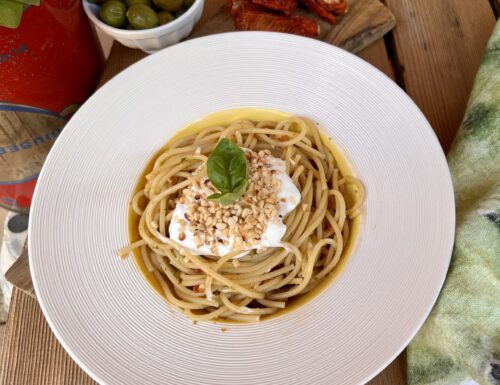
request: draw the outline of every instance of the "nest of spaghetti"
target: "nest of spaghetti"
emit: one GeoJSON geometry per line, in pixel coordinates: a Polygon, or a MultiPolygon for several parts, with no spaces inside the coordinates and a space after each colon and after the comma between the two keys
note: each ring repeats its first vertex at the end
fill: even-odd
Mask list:
{"type": "MultiPolygon", "coordinates": [[[[350,236],[352,223],[361,213],[364,196],[363,184],[354,177],[342,174],[328,138],[313,124],[297,117],[291,117],[278,122],[239,120],[225,126],[207,127],[196,133],[184,136],[169,145],[158,154],[143,184],[139,185],[132,199],[131,214],[136,220],[138,237],[120,252],[121,257],[133,252],[141,259],[151,276],[155,278],[167,302],[194,321],[256,322],[290,306],[295,300],[312,291],[332,274],[342,258],[350,236]],[[252,248],[252,243],[242,243],[224,255],[200,255],[170,236],[169,229],[176,206],[186,199],[185,190],[206,180],[206,160],[222,138],[229,139],[240,147],[264,156],[271,156],[285,163],[284,170],[300,193],[300,203],[282,219],[286,229],[278,247],[252,248]]],[[[243,213],[254,214],[257,220],[251,222],[256,230],[261,208],[251,207],[254,193],[248,191],[228,206],[207,201],[205,210],[214,220],[214,229],[218,229],[217,218],[228,218],[221,229],[238,228],[240,234],[245,234],[248,222],[243,213]]],[[[274,214],[275,206],[270,205],[269,218],[274,214]]],[[[266,199],[275,199],[271,190],[266,199]]]]}

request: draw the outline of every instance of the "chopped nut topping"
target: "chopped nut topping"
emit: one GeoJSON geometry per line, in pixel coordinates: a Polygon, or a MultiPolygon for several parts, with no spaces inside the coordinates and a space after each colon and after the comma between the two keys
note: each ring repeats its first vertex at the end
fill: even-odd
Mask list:
{"type": "MultiPolygon", "coordinates": [[[[256,152],[248,150],[246,154],[249,168],[249,175],[247,192],[233,204],[223,206],[218,203],[208,200],[207,196],[217,192],[207,177],[199,182],[194,182],[191,186],[183,189],[176,202],[187,205],[186,219],[189,223],[189,230],[193,233],[196,247],[208,245],[212,253],[216,256],[218,244],[228,245],[227,238],[234,237],[234,248],[249,248],[261,239],[268,222],[278,216],[278,201],[277,194],[280,184],[279,180],[272,178],[276,171],[271,168],[271,152],[267,150],[256,152]]],[[[177,220],[181,227],[179,238],[182,242],[185,237],[184,228],[188,226],[185,220],[177,220]]]]}

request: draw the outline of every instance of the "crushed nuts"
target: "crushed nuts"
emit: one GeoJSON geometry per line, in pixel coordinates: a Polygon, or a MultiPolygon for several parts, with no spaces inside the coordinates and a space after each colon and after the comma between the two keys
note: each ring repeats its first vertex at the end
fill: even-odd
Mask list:
{"type": "Polygon", "coordinates": [[[207,196],[217,192],[207,177],[182,191],[176,202],[187,205],[186,220],[178,220],[181,227],[180,235],[185,239],[185,230],[186,226],[193,234],[196,247],[208,245],[213,254],[217,255],[217,244],[228,244],[228,238],[234,237],[234,249],[250,248],[254,244],[260,240],[269,220],[273,219],[278,217],[278,201],[277,194],[280,184],[279,180],[272,178],[276,171],[272,169],[271,163],[272,159],[271,153],[267,150],[256,152],[248,150],[246,154],[249,168],[249,176],[247,192],[239,199],[231,205],[223,206],[218,203],[208,200],[207,196]]]}

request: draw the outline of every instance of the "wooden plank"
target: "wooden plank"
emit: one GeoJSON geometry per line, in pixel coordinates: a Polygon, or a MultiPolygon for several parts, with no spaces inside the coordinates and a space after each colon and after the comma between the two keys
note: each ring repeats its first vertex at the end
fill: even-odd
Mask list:
{"type": "Polygon", "coordinates": [[[396,16],[398,26],[393,30],[394,44],[394,53],[401,71],[398,77],[409,95],[423,111],[434,129],[444,149],[448,149],[462,120],[469,94],[481,59],[482,53],[495,23],[495,18],[488,0],[476,0],[472,3],[461,0],[441,0],[437,1],[421,0],[386,0],[386,4],[396,16]]]}
{"type": "MultiPolygon", "coordinates": [[[[338,18],[336,25],[332,25],[321,19],[316,15],[301,8],[298,8],[295,14],[311,18],[315,18],[319,23],[321,31],[319,39],[345,49],[351,52],[358,52],[365,48],[384,35],[394,27],[395,23],[395,18],[388,8],[382,4],[379,0],[349,0],[349,10],[347,14],[338,18]]],[[[234,22],[225,6],[221,7],[221,3],[226,3],[216,0],[213,4],[210,2],[210,12],[214,12],[214,16],[205,24],[200,28],[195,31],[192,37],[196,37],[219,33],[234,31],[234,22]],[[218,8],[219,12],[215,12],[218,8]]]]}
{"type": "Polygon", "coordinates": [[[388,366],[378,375],[372,380],[367,383],[367,385],[407,385],[406,374],[406,354],[407,353],[403,352],[388,366]]]}
{"type": "Polygon", "coordinates": [[[338,19],[338,24],[332,27],[320,19],[321,28],[325,31],[325,35],[321,36],[321,40],[328,42],[355,53],[359,52],[379,39],[392,29],[393,29],[396,23],[396,19],[389,9],[379,1],[367,0],[348,0],[349,8],[348,13],[338,19]]]}
{"type": "Polygon", "coordinates": [[[371,64],[377,68],[389,77],[394,80],[395,78],[392,64],[389,59],[388,56],[385,43],[383,39],[378,39],[377,41],[357,54],[361,58],[367,61],[371,64]]]}
{"type": "Polygon", "coordinates": [[[35,297],[34,287],[32,282],[29,267],[29,261],[27,248],[27,244],[26,242],[22,253],[12,265],[6,273],[5,275],[5,279],[27,294],[33,297],[35,297]]]}
{"type": "Polygon", "coordinates": [[[111,49],[110,55],[100,79],[98,85],[99,88],[107,81],[126,68],[137,61],[148,55],[141,51],[128,48],[115,41],[111,49]]]}
{"type": "Polygon", "coordinates": [[[3,325],[0,325],[0,352],[2,351],[4,335],[5,331],[5,324],[1,324],[3,325]]]}
{"type": "Polygon", "coordinates": [[[83,372],[69,356],[55,338],[52,333],[35,299],[22,291],[14,288],[12,297],[11,308],[5,331],[4,342],[4,349],[0,358],[0,385],[97,385],[94,381],[83,372]]]}
{"type": "Polygon", "coordinates": [[[491,5],[493,9],[494,13],[497,16],[495,17],[500,17],[500,0],[490,0],[491,5]]]}
{"type": "Polygon", "coordinates": [[[220,12],[221,8],[225,7],[226,3],[227,5],[227,0],[206,0],[205,3],[203,13],[201,18],[198,24],[195,28],[195,31],[206,24],[207,22],[213,18],[216,14],[220,12]]]}
{"type": "MultiPolygon", "coordinates": [[[[2,243],[3,233],[3,228],[6,216],[8,212],[5,208],[1,207],[0,208],[0,244],[2,243]]],[[[0,324],[0,352],[2,351],[4,335],[5,328],[5,324],[0,324]]],[[[3,320],[3,316],[2,314],[2,318],[3,320]]]]}

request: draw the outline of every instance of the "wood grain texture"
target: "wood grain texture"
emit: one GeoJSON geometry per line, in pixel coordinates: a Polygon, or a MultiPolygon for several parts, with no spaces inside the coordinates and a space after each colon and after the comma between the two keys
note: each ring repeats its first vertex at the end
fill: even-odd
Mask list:
{"type": "Polygon", "coordinates": [[[147,54],[139,50],[130,49],[122,45],[115,41],[111,49],[109,58],[106,63],[106,65],[97,86],[98,88],[100,87],[113,77],[132,64],[143,58],[147,56],[147,54]]]}
{"type": "Polygon", "coordinates": [[[390,364],[379,374],[373,379],[366,384],[368,385],[407,385],[406,372],[406,354],[407,353],[403,352],[390,364]]]}
{"type": "Polygon", "coordinates": [[[54,337],[35,299],[22,291],[14,288],[9,316],[6,326],[4,341],[4,348],[0,360],[0,384],[5,385],[93,385],[97,384],[81,370],[71,359],[54,337]]]}
{"type": "Polygon", "coordinates": [[[396,19],[389,9],[377,0],[353,0],[348,1],[349,7],[348,13],[338,19],[338,24],[332,27],[322,20],[320,22],[322,31],[321,40],[325,41],[345,49],[351,52],[356,53],[367,47],[391,30],[396,25],[396,19]]]}
{"type": "Polygon", "coordinates": [[[0,327],[0,352],[2,351],[4,336],[5,328],[5,324],[1,324],[0,327]]]}
{"type": "Polygon", "coordinates": [[[421,0],[386,0],[386,4],[395,15],[398,23],[393,32],[395,55],[401,72],[398,77],[402,80],[405,90],[421,109],[429,121],[446,151],[449,147],[461,122],[476,73],[479,66],[483,50],[494,26],[495,18],[488,0],[476,0],[472,3],[464,0],[441,0],[437,1],[421,0]]]}
{"type": "Polygon", "coordinates": [[[490,0],[491,5],[493,9],[494,13],[498,19],[499,16],[500,18],[500,0],[490,0]]]}
{"type": "MultiPolygon", "coordinates": [[[[5,208],[1,207],[0,208],[0,226],[4,226],[5,218],[8,212],[5,208]]],[[[2,351],[4,335],[5,328],[5,324],[0,324],[0,352],[2,351]]],[[[0,244],[2,243],[3,233],[3,232],[0,228],[0,244]]]]}
{"type": "Polygon", "coordinates": [[[385,43],[383,39],[379,39],[368,47],[359,52],[357,55],[358,56],[368,62],[381,71],[390,78],[394,80],[395,79],[394,75],[393,66],[388,57],[385,43]]]}
{"type": "MultiPolygon", "coordinates": [[[[349,10],[347,14],[338,18],[338,23],[333,26],[315,15],[299,7],[294,14],[316,19],[320,25],[321,31],[319,39],[355,53],[360,51],[381,37],[393,28],[395,24],[395,19],[390,10],[377,0],[351,0],[349,3],[349,10]]],[[[211,6],[211,11],[215,10],[219,10],[209,21],[200,28],[195,31],[192,37],[196,37],[218,33],[234,31],[234,22],[229,13],[224,5],[225,2],[216,0],[211,6]]]]}
{"type": "Polygon", "coordinates": [[[18,258],[12,265],[6,273],[5,276],[6,279],[15,286],[30,296],[35,297],[34,287],[32,282],[29,267],[29,261],[27,247],[27,243],[26,243],[22,254],[18,258]]]}
{"type": "Polygon", "coordinates": [[[206,0],[205,3],[203,12],[202,16],[197,24],[194,29],[195,31],[201,27],[207,24],[207,22],[213,18],[217,14],[220,12],[221,8],[225,7],[227,3],[227,0],[206,0]]]}

